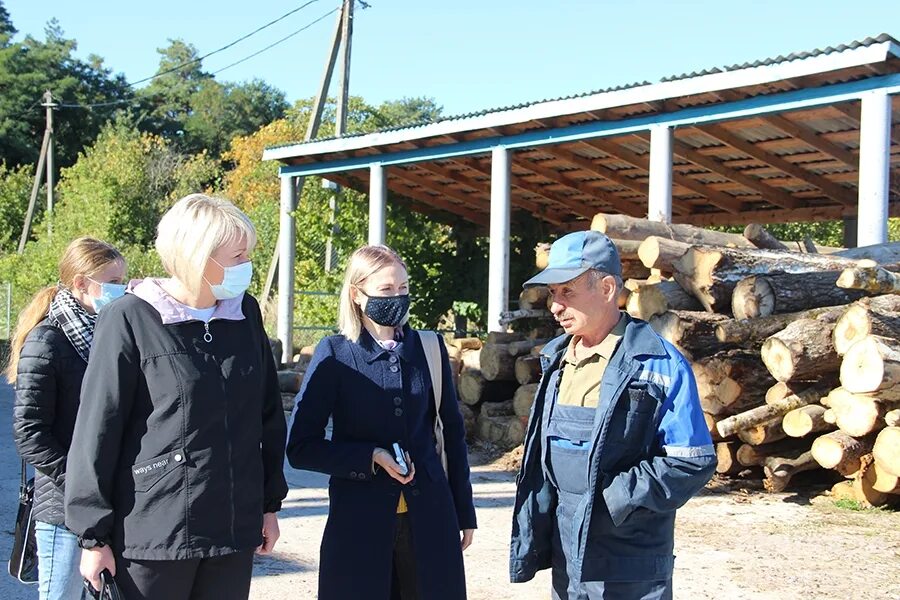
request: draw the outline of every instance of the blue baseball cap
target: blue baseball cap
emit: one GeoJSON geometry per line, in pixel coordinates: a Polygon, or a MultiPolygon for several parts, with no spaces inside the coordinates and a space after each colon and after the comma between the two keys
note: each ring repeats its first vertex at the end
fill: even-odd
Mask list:
{"type": "Polygon", "coordinates": [[[567,234],[554,242],[551,246],[547,268],[524,283],[523,287],[558,284],[572,280],[592,269],[621,278],[621,261],[616,247],[606,235],[597,231],[590,230],[567,234]]]}

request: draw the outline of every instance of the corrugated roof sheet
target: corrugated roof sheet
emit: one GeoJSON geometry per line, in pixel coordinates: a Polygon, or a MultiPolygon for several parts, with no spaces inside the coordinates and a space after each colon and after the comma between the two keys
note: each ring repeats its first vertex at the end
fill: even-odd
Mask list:
{"type": "MultiPolygon", "coordinates": [[[[896,39],[885,33],[874,37],[870,37],[845,44],[795,53],[738,64],[664,77],[660,79],[660,83],[694,78],[714,74],[782,63],[846,51],[881,43],[890,42],[900,45],[896,39]]],[[[369,132],[362,132],[341,136],[340,140],[379,133],[419,128],[436,123],[460,120],[524,108],[538,104],[568,100],[645,86],[654,84],[645,80],[637,82],[554,98],[548,98],[443,117],[436,120],[426,120],[402,124],[369,132]]],[[[297,145],[305,142],[292,142],[268,147],[273,149],[297,145]]],[[[309,142],[319,142],[340,139],[336,136],[322,138],[317,138],[309,142]]]]}

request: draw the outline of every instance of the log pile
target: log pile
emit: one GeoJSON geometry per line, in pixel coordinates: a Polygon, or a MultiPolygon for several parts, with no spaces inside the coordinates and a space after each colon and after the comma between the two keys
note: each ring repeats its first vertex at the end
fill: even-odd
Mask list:
{"type": "MultiPolygon", "coordinates": [[[[450,341],[451,346],[459,346],[460,366],[458,393],[462,410],[470,436],[493,444],[503,449],[510,449],[522,443],[524,439],[527,416],[523,420],[518,414],[520,380],[531,381],[535,370],[540,371],[539,362],[521,360],[531,358],[533,349],[543,343],[545,339],[530,338],[521,333],[490,333],[484,343],[475,338],[455,339],[450,341]]],[[[546,294],[526,291],[524,300],[535,305],[540,304],[546,306],[546,294]]]]}
{"type": "Polygon", "coordinates": [[[812,471],[847,479],[834,487],[834,493],[872,506],[900,502],[900,273],[900,243],[845,250],[818,246],[806,239],[799,242],[780,241],[759,225],[749,225],[743,235],[710,231],[698,227],[658,223],[617,215],[597,215],[591,225],[615,240],[640,241],[636,255],[655,276],[655,280],[626,282],[627,293],[622,305],[633,316],[644,319],[689,359],[696,378],[704,415],[714,441],[721,474],[761,476],[768,491],[785,491],[799,472],[812,471]]]}

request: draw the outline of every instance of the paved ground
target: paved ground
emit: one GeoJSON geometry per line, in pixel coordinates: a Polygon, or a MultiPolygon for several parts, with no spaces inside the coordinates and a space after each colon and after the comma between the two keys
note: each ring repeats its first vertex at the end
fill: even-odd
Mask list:
{"type": "MultiPolygon", "coordinates": [[[[828,497],[808,499],[808,493],[764,494],[739,490],[719,492],[705,491],[679,512],[677,527],[675,597],[680,599],[791,600],[801,598],[841,600],[897,600],[900,596],[900,513],[888,511],[851,511],[837,508],[828,497]]],[[[282,537],[273,556],[256,559],[251,597],[255,600],[305,600],[315,598],[318,550],[327,511],[327,479],[319,474],[286,470],[291,490],[281,514],[282,537]]],[[[469,600],[547,600],[550,580],[546,571],[530,583],[513,586],[507,583],[507,558],[511,507],[514,488],[513,475],[490,466],[478,466],[472,472],[480,527],[473,546],[466,554],[469,600]]],[[[18,463],[11,437],[12,392],[0,380],[0,556],[3,561],[9,554],[18,482],[18,463]]],[[[15,583],[10,577],[0,575],[0,600],[36,600],[36,588],[15,583]]],[[[353,577],[352,565],[348,565],[348,576],[353,577]]]]}

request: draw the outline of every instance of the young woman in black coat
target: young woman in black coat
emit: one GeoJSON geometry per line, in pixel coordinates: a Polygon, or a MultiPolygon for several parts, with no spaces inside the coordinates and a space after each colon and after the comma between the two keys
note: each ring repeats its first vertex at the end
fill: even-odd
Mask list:
{"type": "Polygon", "coordinates": [[[81,396],[81,386],[91,348],[97,313],[110,302],[123,294],[126,263],[120,252],[107,243],[91,238],[79,238],[70,243],[60,260],[58,283],[39,291],[20,315],[12,341],[6,377],[16,388],[14,419],[15,442],[20,456],[35,468],[34,518],[39,561],[38,590],[41,600],[79,600],[83,590],[79,570],[80,551],[76,536],[65,527],[63,497],[68,454],[81,396]]]}
{"type": "Polygon", "coordinates": [[[396,253],[384,246],[365,246],[356,251],[349,260],[340,300],[339,326],[342,334],[323,339],[317,347],[300,392],[286,452],[292,467],[331,474],[329,488],[330,508],[321,548],[319,586],[319,600],[459,600],[467,597],[462,552],[471,542],[476,523],[463,422],[459,411],[444,343],[439,344],[443,386],[440,410],[447,458],[446,473],[434,444],[435,398],[425,353],[419,333],[407,326],[410,286],[405,265],[396,253]],[[405,470],[393,457],[393,443],[404,449],[405,470]],[[330,416],[334,425],[330,440],[325,431],[330,416]]]}

